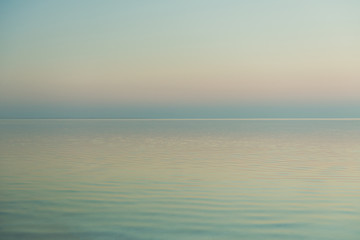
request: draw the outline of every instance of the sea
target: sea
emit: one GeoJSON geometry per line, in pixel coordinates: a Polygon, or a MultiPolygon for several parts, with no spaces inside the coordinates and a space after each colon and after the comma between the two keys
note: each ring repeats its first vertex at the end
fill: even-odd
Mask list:
{"type": "Polygon", "coordinates": [[[0,120],[0,239],[9,240],[77,239],[92,240],[300,240],[360,240],[360,119],[118,119],[50,119],[32,120],[28,119],[12,120],[0,120]]]}

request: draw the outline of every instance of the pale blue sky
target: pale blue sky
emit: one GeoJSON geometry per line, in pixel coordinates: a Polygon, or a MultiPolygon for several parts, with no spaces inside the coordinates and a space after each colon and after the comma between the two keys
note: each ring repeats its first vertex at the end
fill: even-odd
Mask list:
{"type": "Polygon", "coordinates": [[[0,117],[168,117],[356,117],[360,117],[360,1],[350,0],[305,0],[299,1],[277,0],[257,0],[251,1],[219,0],[215,1],[195,0],[108,1],[82,0],[47,1],[3,0],[0,5],[0,117]]]}

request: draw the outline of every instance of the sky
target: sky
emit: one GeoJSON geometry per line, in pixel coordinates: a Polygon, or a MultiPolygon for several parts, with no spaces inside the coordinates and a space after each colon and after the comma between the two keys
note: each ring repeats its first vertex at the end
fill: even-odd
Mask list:
{"type": "Polygon", "coordinates": [[[360,1],[354,0],[199,0],[61,0],[0,0],[0,118],[211,118],[360,117],[360,1]]]}

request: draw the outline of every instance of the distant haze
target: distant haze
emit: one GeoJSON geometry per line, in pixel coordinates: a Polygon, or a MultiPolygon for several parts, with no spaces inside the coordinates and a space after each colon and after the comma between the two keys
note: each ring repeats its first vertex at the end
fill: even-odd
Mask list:
{"type": "Polygon", "coordinates": [[[0,118],[195,118],[310,117],[360,117],[360,1],[350,0],[304,0],[300,1],[272,0],[237,1],[233,0],[157,0],[147,1],[83,0],[45,1],[5,0],[0,2],[0,118]]]}

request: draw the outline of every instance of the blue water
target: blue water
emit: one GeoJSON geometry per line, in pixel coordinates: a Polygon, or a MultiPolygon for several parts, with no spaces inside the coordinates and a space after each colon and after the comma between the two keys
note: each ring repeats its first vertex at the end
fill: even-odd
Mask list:
{"type": "Polygon", "coordinates": [[[0,239],[119,239],[123,240],[216,239],[275,239],[360,240],[360,121],[356,120],[0,120],[0,239]]]}

